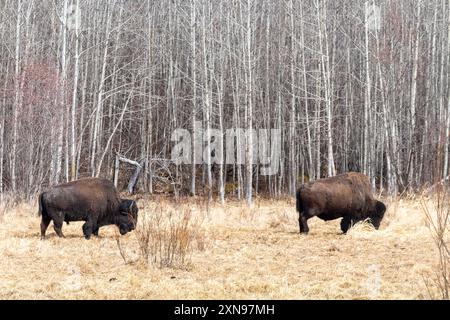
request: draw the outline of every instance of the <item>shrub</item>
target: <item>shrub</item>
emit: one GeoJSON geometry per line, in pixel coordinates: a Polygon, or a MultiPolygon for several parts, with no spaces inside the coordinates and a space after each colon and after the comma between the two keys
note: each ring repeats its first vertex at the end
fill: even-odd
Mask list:
{"type": "Polygon", "coordinates": [[[424,280],[431,298],[437,298],[435,293],[432,289],[432,284],[438,292],[439,298],[449,300],[450,278],[450,253],[449,249],[450,213],[450,197],[448,189],[445,184],[439,183],[435,192],[431,199],[432,205],[429,205],[429,201],[422,197],[421,202],[422,208],[432,235],[438,254],[438,264],[435,270],[434,277],[424,280]]]}
{"type": "MultiPolygon", "coordinates": [[[[200,223],[198,219],[194,218],[190,209],[180,211],[173,208],[163,208],[159,206],[152,211],[140,217],[136,232],[139,248],[140,258],[147,264],[151,264],[160,268],[169,267],[182,268],[188,266],[195,241],[204,240],[200,233],[200,223]]],[[[205,244],[198,244],[198,248],[202,249],[205,244]]]]}

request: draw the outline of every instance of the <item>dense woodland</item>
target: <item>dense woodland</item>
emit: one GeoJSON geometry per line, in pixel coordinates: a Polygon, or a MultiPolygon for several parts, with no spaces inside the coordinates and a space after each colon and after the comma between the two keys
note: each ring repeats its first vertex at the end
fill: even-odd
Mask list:
{"type": "MultiPolygon", "coordinates": [[[[222,200],[232,196],[251,201],[255,194],[277,195],[293,194],[302,182],[352,170],[366,173],[380,192],[394,194],[408,190],[418,190],[449,175],[450,95],[449,69],[450,57],[450,2],[446,0],[373,0],[368,1],[332,0],[144,0],[140,1],[56,0],[0,0],[0,195],[11,194],[30,198],[46,186],[87,176],[114,177],[116,154],[142,164],[138,188],[142,192],[174,192],[178,194],[199,194],[222,200]],[[277,175],[261,176],[259,165],[175,164],[171,161],[171,134],[175,128],[195,129],[199,122],[206,128],[278,128],[282,130],[280,166],[277,175]]],[[[124,187],[136,167],[120,161],[119,187],[124,187]]]]}

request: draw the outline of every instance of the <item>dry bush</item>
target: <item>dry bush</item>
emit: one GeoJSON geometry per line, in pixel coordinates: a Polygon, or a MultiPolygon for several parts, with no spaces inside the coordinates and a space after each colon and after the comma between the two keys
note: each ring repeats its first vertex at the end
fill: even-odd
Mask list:
{"type": "Polygon", "coordinates": [[[430,279],[424,278],[430,297],[434,299],[438,298],[449,300],[450,278],[450,253],[449,249],[450,227],[450,197],[448,189],[442,186],[437,188],[435,194],[429,199],[422,197],[420,202],[433,238],[434,243],[437,249],[438,255],[438,264],[434,271],[434,276],[430,279]]]}
{"type": "Polygon", "coordinates": [[[175,268],[183,268],[189,266],[191,254],[194,248],[194,243],[197,243],[197,249],[203,250],[205,246],[205,239],[200,230],[201,222],[198,217],[194,217],[190,208],[179,210],[172,208],[168,208],[160,205],[141,217],[136,230],[136,236],[138,241],[140,257],[144,263],[153,265],[160,268],[168,267],[175,268]]]}

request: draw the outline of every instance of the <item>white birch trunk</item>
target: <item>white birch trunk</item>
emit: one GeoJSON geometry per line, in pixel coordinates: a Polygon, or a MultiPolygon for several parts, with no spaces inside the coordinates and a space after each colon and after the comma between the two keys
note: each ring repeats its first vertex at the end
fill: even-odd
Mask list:
{"type": "Polygon", "coordinates": [[[332,105],[331,78],[329,56],[327,31],[325,22],[327,18],[326,13],[326,4],[322,4],[317,1],[317,10],[318,8],[317,16],[319,27],[319,50],[321,58],[321,65],[324,82],[324,88],[326,109],[327,121],[327,146],[328,158],[327,173],[329,177],[335,175],[336,173],[334,162],[332,128],[332,105]],[[325,44],[325,48],[323,48],[323,44],[325,44]],[[321,5],[324,8],[321,10],[321,5]]]}
{"type": "MultiPolygon", "coordinates": [[[[192,132],[195,133],[196,131],[197,95],[197,81],[196,74],[197,76],[196,67],[197,69],[196,62],[196,0],[192,0],[191,5],[190,17],[191,39],[191,47],[192,55],[191,62],[192,84],[193,89],[192,108],[191,122],[192,128],[192,132]]],[[[191,178],[191,184],[190,189],[191,195],[195,196],[196,192],[196,151],[197,143],[196,139],[192,139],[191,178]]]]}
{"type": "Polygon", "coordinates": [[[104,46],[102,66],[101,76],[99,82],[99,86],[97,96],[96,109],[92,140],[91,163],[91,171],[93,177],[96,172],[96,159],[97,149],[100,139],[100,123],[103,111],[103,100],[104,86],[106,71],[108,52],[108,42],[110,34],[110,29],[112,18],[112,8],[108,13],[106,29],[105,31],[106,37],[106,41],[104,46]]]}
{"type": "Polygon", "coordinates": [[[247,181],[246,194],[247,205],[250,206],[252,205],[252,197],[253,175],[253,137],[251,133],[253,125],[253,113],[252,90],[252,69],[251,38],[252,36],[251,19],[252,14],[251,9],[252,0],[247,0],[246,25],[246,34],[245,38],[246,44],[245,60],[247,65],[246,66],[246,82],[247,114],[247,126],[248,132],[246,150],[247,181]]]}
{"type": "Polygon", "coordinates": [[[17,143],[18,121],[18,114],[20,106],[20,88],[19,84],[20,70],[20,61],[21,39],[21,31],[22,17],[21,12],[22,4],[22,0],[17,0],[17,11],[16,32],[15,55],[15,69],[14,92],[14,99],[12,131],[11,170],[11,183],[12,191],[15,192],[17,187],[16,178],[16,165],[17,143]]]}

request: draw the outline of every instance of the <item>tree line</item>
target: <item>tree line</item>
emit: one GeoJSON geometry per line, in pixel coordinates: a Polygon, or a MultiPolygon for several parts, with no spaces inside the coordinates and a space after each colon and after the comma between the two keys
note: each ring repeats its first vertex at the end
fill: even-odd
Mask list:
{"type": "MultiPolygon", "coordinates": [[[[290,195],[304,182],[348,171],[360,171],[370,176],[374,188],[390,194],[416,189],[449,176],[450,96],[449,68],[450,56],[450,5],[448,0],[378,0],[358,1],[336,0],[144,0],[140,1],[72,0],[0,0],[0,196],[9,193],[30,198],[46,186],[87,176],[113,177],[119,155],[143,166],[138,188],[145,192],[171,191],[176,193],[199,194],[222,200],[231,195],[251,202],[254,194],[290,195]],[[225,132],[227,128],[281,129],[281,160],[276,174],[263,176],[259,165],[251,162],[252,153],[246,149],[246,164],[175,164],[171,161],[172,133],[177,127],[194,131],[199,124],[225,132]]],[[[120,180],[126,181],[134,171],[126,162],[121,164],[120,180]]],[[[193,144],[206,144],[201,140],[193,139],[193,144]]]]}

